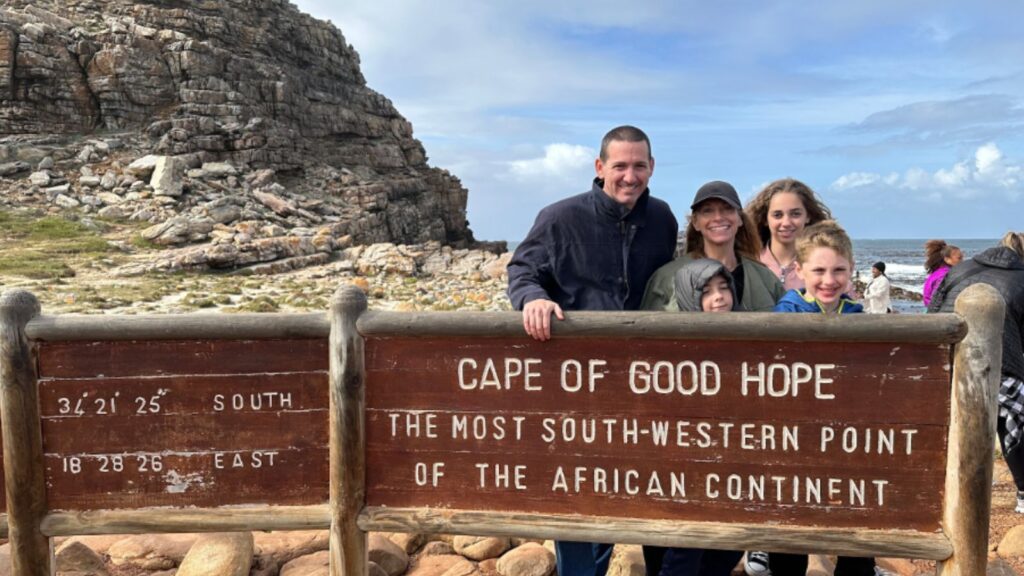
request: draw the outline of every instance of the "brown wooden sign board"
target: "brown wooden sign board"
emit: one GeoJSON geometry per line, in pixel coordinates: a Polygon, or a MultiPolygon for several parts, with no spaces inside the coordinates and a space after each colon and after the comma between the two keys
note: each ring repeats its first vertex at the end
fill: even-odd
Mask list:
{"type": "Polygon", "coordinates": [[[161,506],[205,508],[247,504],[286,505],[322,504],[328,501],[328,358],[326,338],[287,340],[80,341],[38,343],[39,391],[48,504],[50,510],[128,509],[161,506]]]}
{"type": "Polygon", "coordinates": [[[946,344],[882,343],[595,339],[557,339],[541,344],[522,338],[413,338],[368,336],[365,341],[367,472],[366,504],[371,507],[423,508],[838,527],[900,529],[932,533],[941,529],[950,397],[950,347],[946,344]]]}

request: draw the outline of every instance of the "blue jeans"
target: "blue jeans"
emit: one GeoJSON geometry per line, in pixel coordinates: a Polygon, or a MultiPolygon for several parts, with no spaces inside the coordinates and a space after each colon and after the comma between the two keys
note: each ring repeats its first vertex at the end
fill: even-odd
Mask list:
{"type": "Polygon", "coordinates": [[[606,576],[614,544],[563,541],[555,541],[557,569],[559,576],[606,576]]]}

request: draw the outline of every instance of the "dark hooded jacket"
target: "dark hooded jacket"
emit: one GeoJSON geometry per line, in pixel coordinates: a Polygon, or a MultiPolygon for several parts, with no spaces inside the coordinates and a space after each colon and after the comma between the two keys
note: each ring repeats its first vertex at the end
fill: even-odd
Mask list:
{"type": "Polygon", "coordinates": [[[686,312],[692,311],[697,312],[702,311],[702,297],[705,286],[716,276],[720,275],[725,278],[733,297],[733,311],[741,311],[743,308],[737,296],[734,280],[731,274],[722,263],[713,259],[703,258],[688,262],[676,272],[674,279],[675,300],[680,310],[686,312]]]}
{"type": "Polygon", "coordinates": [[[595,179],[591,191],[552,204],[541,211],[526,238],[517,248],[507,268],[509,280],[508,294],[514,309],[521,310],[528,302],[538,299],[550,299],[566,310],[638,310],[648,280],[655,270],[673,258],[679,227],[667,203],[650,196],[649,190],[645,190],[631,210],[617,203],[603,191],[603,181],[595,179]]]}
{"type": "Polygon", "coordinates": [[[973,258],[953,267],[936,290],[928,307],[928,312],[953,312],[955,302],[960,293],[969,286],[980,283],[989,284],[1000,293],[1006,304],[1006,314],[1004,318],[1002,376],[1012,376],[1024,382],[1024,345],[1021,340],[1024,333],[1024,262],[1018,254],[1009,248],[1001,246],[988,249],[973,258]]]}

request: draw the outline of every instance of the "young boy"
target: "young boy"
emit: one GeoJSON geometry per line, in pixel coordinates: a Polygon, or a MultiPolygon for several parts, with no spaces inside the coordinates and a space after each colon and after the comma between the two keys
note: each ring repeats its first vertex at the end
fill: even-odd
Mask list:
{"type": "Polygon", "coordinates": [[[722,263],[714,259],[702,258],[688,262],[678,270],[674,278],[675,297],[681,311],[725,312],[742,309],[736,294],[733,277],[722,263]]]}
{"type": "MultiPolygon", "coordinates": [[[[681,312],[725,312],[742,310],[732,275],[720,261],[705,258],[688,261],[674,275],[674,296],[681,312]]],[[[742,557],[743,552],[694,548],[666,548],[651,546],[643,546],[647,576],[728,576],[742,557]]]]}
{"type": "Polygon", "coordinates": [[[803,312],[831,314],[863,313],[863,307],[843,292],[850,282],[853,266],[852,243],[843,229],[833,220],[826,220],[806,228],[796,242],[796,272],[804,283],[804,289],[792,289],[783,296],[774,308],[775,312],[803,312]]]}
{"type": "MultiPolygon", "coordinates": [[[[796,243],[796,273],[805,283],[805,289],[794,289],[787,292],[773,310],[777,312],[821,313],[830,315],[860,313],[864,311],[862,306],[851,299],[842,291],[849,285],[854,263],[852,243],[845,231],[833,220],[826,220],[805,228],[796,243]]],[[[834,576],[882,576],[890,573],[876,566],[873,558],[838,556],[834,576]]],[[[806,555],[794,554],[770,553],[771,573],[781,575],[806,574],[808,559],[806,555]]]]}

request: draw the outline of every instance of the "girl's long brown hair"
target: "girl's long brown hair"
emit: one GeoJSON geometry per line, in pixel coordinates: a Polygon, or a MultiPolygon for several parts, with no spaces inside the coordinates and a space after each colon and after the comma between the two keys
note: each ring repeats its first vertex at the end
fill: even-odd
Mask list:
{"type": "Polygon", "coordinates": [[[755,224],[758,235],[763,245],[769,245],[771,236],[767,216],[771,199],[777,194],[787,192],[796,194],[801,200],[808,215],[807,226],[826,220],[833,219],[830,210],[817,197],[812,189],[801,181],[791,178],[785,178],[771,182],[752,200],[746,205],[745,212],[755,224]]]}

